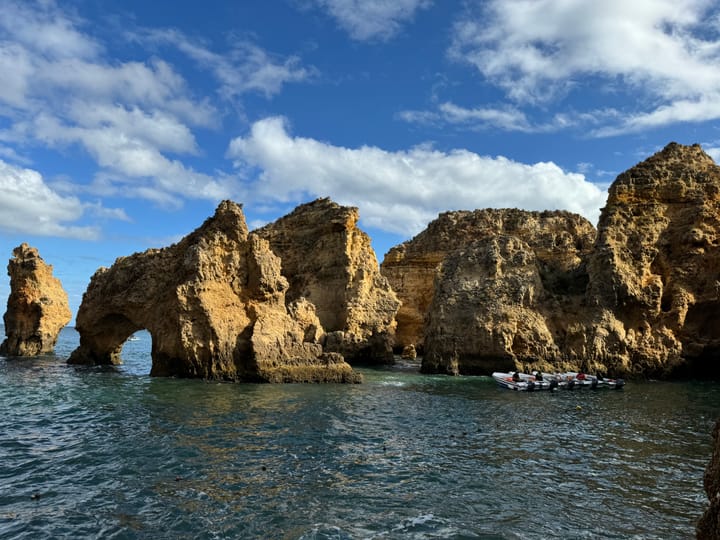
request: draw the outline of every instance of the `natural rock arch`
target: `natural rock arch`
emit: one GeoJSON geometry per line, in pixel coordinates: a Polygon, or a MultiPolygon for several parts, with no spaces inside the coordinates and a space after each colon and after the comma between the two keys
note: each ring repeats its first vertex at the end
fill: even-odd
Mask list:
{"type": "Polygon", "coordinates": [[[123,343],[137,330],[146,329],[152,336],[152,375],[234,380],[281,382],[285,381],[356,382],[360,378],[338,354],[324,354],[318,338],[323,334],[313,306],[302,298],[286,307],[285,294],[289,284],[280,272],[280,260],[271,251],[266,241],[248,232],[241,206],[225,200],[202,226],[175,245],[119,258],[110,269],[102,268],[93,276],[78,313],[76,327],[80,334],[80,345],[68,362],[79,364],[118,364],[123,343]]]}

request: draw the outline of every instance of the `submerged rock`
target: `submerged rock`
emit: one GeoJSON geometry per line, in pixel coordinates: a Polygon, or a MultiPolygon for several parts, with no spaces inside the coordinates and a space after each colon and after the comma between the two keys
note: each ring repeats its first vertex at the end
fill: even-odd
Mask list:
{"type": "Polygon", "coordinates": [[[60,332],[68,323],[72,316],[68,302],[68,297],[59,279],[53,276],[53,267],[45,263],[35,248],[24,243],[13,250],[13,258],[9,260],[8,269],[11,290],[4,319],[6,338],[0,347],[0,354],[12,356],[33,356],[52,352],[60,332]]]}
{"type": "Polygon", "coordinates": [[[286,306],[287,280],[280,274],[281,261],[271,250],[267,241],[248,232],[241,206],[225,200],[202,226],[175,245],[162,249],[153,249],[118,259],[110,268],[98,270],[91,280],[78,313],[76,327],[80,335],[80,344],[68,361],[77,364],[119,364],[122,345],[129,336],[141,329],[147,329],[152,337],[152,375],[263,382],[359,382],[359,377],[339,354],[324,353],[318,338],[323,332],[313,305],[300,297],[286,306]]]}
{"type": "Polygon", "coordinates": [[[350,363],[389,363],[393,361],[392,349],[395,327],[395,315],[399,306],[399,301],[387,281],[380,273],[376,257],[367,234],[357,228],[358,208],[341,206],[327,198],[301,205],[288,215],[253,232],[268,241],[273,251],[282,261],[282,272],[289,282],[287,297],[289,301],[304,297],[315,305],[318,317],[327,335],[324,341],[325,350],[341,353],[350,363]]]}

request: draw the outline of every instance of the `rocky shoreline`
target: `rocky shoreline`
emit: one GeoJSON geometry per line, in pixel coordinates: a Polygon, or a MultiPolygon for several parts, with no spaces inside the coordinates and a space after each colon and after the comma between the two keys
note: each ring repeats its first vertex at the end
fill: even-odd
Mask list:
{"type": "MultiPolygon", "coordinates": [[[[509,209],[444,212],[417,236],[390,250],[379,267],[367,234],[358,228],[359,210],[322,199],[299,206],[292,213],[255,231],[248,230],[240,204],[222,201],[213,217],[175,245],[119,258],[110,268],[100,268],[92,278],[76,317],[81,343],[68,362],[98,364],[118,362],[123,342],[135,331],[146,328],[152,336],[152,375],[229,380],[272,381],[358,381],[350,365],[392,363],[393,351],[417,350],[425,373],[488,374],[496,370],[586,371],[628,378],[638,377],[719,376],[715,357],[720,351],[720,324],[715,316],[720,306],[720,169],[698,145],[684,146],[672,142],[661,151],[616,177],[596,228],[580,215],[562,211],[533,212],[509,209]]],[[[51,351],[59,331],[71,318],[61,305],[62,288],[35,250],[23,244],[10,262],[11,291],[6,316],[6,355],[31,355],[51,351]],[[27,269],[36,267],[28,289],[27,269]]]]}
{"type": "MultiPolygon", "coordinates": [[[[681,377],[714,378],[720,375],[717,359],[720,343],[720,169],[699,146],[673,144],[616,177],[596,229],[583,217],[564,211],[530,212],[514,209],[444,212],[416,237],[390,250],[379,267],[368,236],[357,227],[358,209],[321,199],[298,207],[294,212],[256,231],[248,231],[241,205],[223,200],[212,217],[175,245],[119,258],[110,268],[99,268],[90,282],[76,318],[81,343],[68,360],[72,364],[118,364],[123,343],[135,332],[145,328],[152,335],[152,375],[255,382],[361,382],[353,364],[392,362],[393,351],[412,358],[421,353],[423,373],[489,374],[493,371],[585,371],[624,377],[681,377]]],[[[71,319],[66,292],[35,249],[23,244],[15,249],[8,266],[12,287],[4,319],[7,338],[0,347],[0,355],[31,356],[52,352],[60,331],[71,319]]],[[[718,538],[720,529],[720,422],[713,433],[715,448],[704,479],[710,505],[697,526],[697,538],[718,538]]]]}

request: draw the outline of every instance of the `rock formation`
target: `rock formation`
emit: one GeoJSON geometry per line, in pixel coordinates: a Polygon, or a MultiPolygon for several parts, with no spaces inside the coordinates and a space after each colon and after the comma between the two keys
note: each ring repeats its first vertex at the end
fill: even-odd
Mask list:
{"type": "Polygon", "coordinates": [[[566,212],[535,212],[487,209],[470,212],[450,212],[442,214],[414,239],[390,251],[383,262],[382,269],[403,302],[398,317],[398,343],[424,349],[422,369],[427,372],[465,373],[486,373],[498,369],[514,369],[524,363],[541,367],[542,362],[557,362],[561,356],[557,339],[562,337],[562,323],[575,316],[582,301],[587,281],[584,263],[595,237],[595,230],[585,218],[566,212]]]}
{"type": "Polygon", "coordinates": [[[610,187],[607,204],[600,217],[597,243],[589,260],[588,304],[597,310],[582,332],[578,332],[567,353],[570,358],[585,358],[614,372],[661,377],[682,372],[719,372],[715,358],[720,351],[720,245],[720,169],[699,145],[687,146],[671,143],[665,149],[620,175],[610,187]]]}
{"type": "Polygon", "coordinates": [[[53,267],[45,263],[36,249],[24,243],[13,250],[13,258],[9,260],[8,269],[11,290],[4,319],[6,338],[0,347],[0,354],[12,356],[33,356],[52,352],[60,332],[72,318],[68,303],[68,297],[59,280],[53,276],[53,267]]]}
{"type": "Polygon", "coordinates": [[[129,336],[140,329],[147,329],[152,337],[152,375],[245,381],[286,382],[357,382],[359,377],[337,353],[323,353],[319,339],[323,331],[312,304],[300,297],[286,304],[287,281],[280,273],[281,260],[271,251],[267,241],[248,232],[241,206],[225,200],[202,226],[175,245],[120,258],[108,269],[100,269],[95,273],[85,294],[77,318],[80,343],[68,362],[78,364],[113,364],[119,362],[122,345],[129,336]]]}
{"type": "Polygon", "coordinates": [[[720,536],[720,421],[718,421],[713,431],[713,451],[711,459],[706,469],[704,477],[704,488],[709,500],[709,505],[705,512],[697,524],[696,531],[698,540],[717,540],[720,536]]]}
{"type": "Polygon", "coordinates": [[[517,210],[492,210],[444,213],[415,238],[389,251],[381,267],[403,304],[398,314],[397,343],[424,348],[423,371],[455,373],[488,373],[496,369],[579,369],[624,376],[667,377],[680,374],[720,375],[720,365],[714,360],[720,352],[720,185],[720,168],[698,147],[673,144],[619,176],[611,186],[606,207],[602,211],[597,233],[586,220],[565,212],[525,212],[517,210]]]}
{"type": "Polygon", "coordinates": [[[400,303],[387,281],[380,273],[376,257],[367,234],[357,228],[358,208],[339,206],[328,199],[319,199],[313,202],[299,206],[291,214],[253,232],[269,242],[273,251],[282,261],[282,273],[289,280],[288,302],[304,297],[316,306],[318,318],[327,334],[324,339],[325,350],[340,353],[351,363],[391,363],[396,313],[400,303]]]}

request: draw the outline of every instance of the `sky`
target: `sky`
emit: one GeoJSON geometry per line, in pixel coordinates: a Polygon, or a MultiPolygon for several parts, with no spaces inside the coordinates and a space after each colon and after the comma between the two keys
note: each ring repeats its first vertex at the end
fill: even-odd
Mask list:
{"type": "MultiPolygon", "coordinates": [[[[672,142],[701,145],[717,161],[720,153],[720,4],[709,0],[225,0],[1,0],[0,19],[0,262],[24,241],[37,248],[66,288],[75,315],[93,272],[122,256],[175,242],[204,222],[223,198],[242,203],[250,228],[261,226],[320,196],[360,209],[360,227],[372,237],[379,262],[391,247],[414,236],[442,211],[485,208],[562,209],[580,213],[595,225],[614,177],[672,142]]],[[[0,305],[6,306],[10,277],[0,276],[0,305]]]]}

